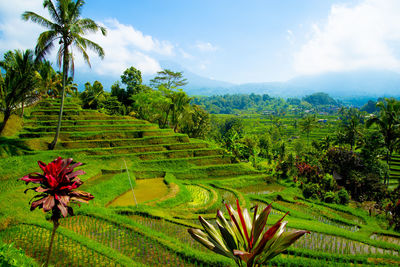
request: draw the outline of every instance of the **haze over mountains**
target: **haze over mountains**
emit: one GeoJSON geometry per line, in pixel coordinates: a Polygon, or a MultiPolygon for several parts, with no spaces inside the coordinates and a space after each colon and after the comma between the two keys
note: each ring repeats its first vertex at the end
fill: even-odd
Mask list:
{"type": "MultiPolygon", "coordinates": [[[[183,75],[189,82],[184,89],[189,95],[205,96],[227,94],[268,94],[272,96],[289,97],[302,97],[317,92],[324,92],[337,99],[360,98],[375,98],[385,96],[392,96],[396,97],[400,96],[400,74],[395,72],[382,70],[365,70],[342,72],[330,72],[317,75],[303,76],[299,76],[284,82],[247,83],[239,85],[227,82],[210,79],[196,74],[173,62],[162,62],[161,67],[176,71],[183,71],[183,75]]],[[[76,81],[79,85],[81,90],[83,90],[83,84],[87,81],[92,81],[99,80],[104,86],[105,90],[109,91],[112,84],[120,78],[118,77],[114,78],[92,74],[76,77],[76,81]]],[[[155,76],[145,76],[143,78],[143,83],[148,84],[150,79],[155,76]]]]}

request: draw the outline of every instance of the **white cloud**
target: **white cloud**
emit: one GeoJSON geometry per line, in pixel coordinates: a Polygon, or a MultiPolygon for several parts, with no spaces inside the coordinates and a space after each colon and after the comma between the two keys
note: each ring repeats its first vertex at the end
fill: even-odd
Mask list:
{"type": "Polygon", "coordinates": [[[34,49],[37,38],[43,29],[42,27],[33,23],[24,21],[20,18],[25,11],[32,11],[41,15],[45,15],[41,1],[23,0],[9,2],[11,1],[5,1],[0,1],[0,53],[10,50],[19,49],[23,50],[28,49],[34,49]]]}
{"type": "Polygon", "coordinates": [[[193,59],[194,57],[190,54],[184,50],[183,49],[179,49],[179,51],[181,55],[184,59],[193,59]]]}
{"type": "MultiPolygon", "coordinates": [[[[174,55],[174,45],[167,41],[161,41],[149,35],[144,34],[130,25],[122,24],[115,19],[111,19],[103,22],[97,22],[106,26],[108,33],[106,37],[102,36],[100,33],[88,35],[87,38],[99,44],[105,50],[105,56],[104,60],[100,60],[94,53],[89,51],[89,54],[93,71],[98,74],[112,76],[121,75],[126,68],[133,66],[141,70],[143,74],[153,74],[162,69],[155,57],[170,57],[174,55]]],[[[21,19],[21,14],[25,11],[33,11],[45,17],[49,17],[48,13],[43,8],[41,1],[23,0],[14,0],[11,5],[9,1],[0,0],[0,53],[15,49],[33,49],[36,43],[37,38],[44,28],[32,22],[26,22],[21,19]]],[[[75,71],[89,71],[82,58],[79,54],[75,52],[75,71]]],[[[56,61],[56,53],[57,47],[48,58],[52,62],[56,61]]]]}
{"type": "Polygon", "coordinates": [[[287,30],[286,35],[286,39],[288,40],[291,45],[293,45],[295,42],[295,37],[292,31],[291,30],[287,30]]]}
{"type": "Polygon", "coordinates": [[[354,70],[364,68],[386,69],[400,71],[400,60],[399,56],[400,44],[400,1],[396,0],[365,0],[358,4],[353,6],[341,4],[332,6],[328,19],[323,25],[313,24],[311,39],[301,47],[294,57],[294,67],[299,74],[313,74],[328,71],[339,71],[354,70]]]}
{"type": "MultiPolygon", "coordinates": [[[[164,56],[174,56],[174,46],[167,41],[160,41],[135,29],[130,25],[125,25],[120,23],[115,19],[105,21],[104,25],[107,29],[107,36],[103,36],[100,34],[92,35],[88,36],[89,39],[99,44],[105,50],[105,58],[101,62],[95,54],[91,53],[90,56],[95,64],[92,64],[92,69],[97,73],[104,75],[120,75],[127,67],[134,66],[142,71],[142,74],[153,74],[161,70],[161,68],[157,60],[149,54],[156,54],[164,56]]],[[[85,64],[82,59],[77,63],[81,66],[85,64]]]]}
{"type": "Polygon", "coordinates": [[[204,42],[198,41],[195,46],[196,48],[202,52],[213,52],[217,50],[218,48],[218,47],[213,45],[209,42],[204,42]]]}

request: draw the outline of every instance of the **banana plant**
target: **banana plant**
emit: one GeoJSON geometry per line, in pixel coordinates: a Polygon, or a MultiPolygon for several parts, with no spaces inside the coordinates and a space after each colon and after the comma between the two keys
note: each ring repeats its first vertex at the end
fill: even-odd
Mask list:
{"type": "Polygon", "coordinates": [[[258,205],[255,206],[252,218],[246,208],[242,210],[237,199],[236,200],[237,210],[234,210],[230,204],[225,204],[230,218],[230,223],[226,220],[222,212],[218,209],[216,221],[217,228],[208,222],[201,216],[198,217],[205,231],[198,229],[188,229],[189,234],[197,241],[214,252],[230,258],[234,260],[238,266],[259,266],[267,262],[277,255],[281,253],[302,236],[310,231],[300,230],[292,232],[285,232],[287,221],[283,221],[288,212],[270,228],[266,229],[267,220],[272,208],[270,203],[259,215],[257,213],[258,205]]]}

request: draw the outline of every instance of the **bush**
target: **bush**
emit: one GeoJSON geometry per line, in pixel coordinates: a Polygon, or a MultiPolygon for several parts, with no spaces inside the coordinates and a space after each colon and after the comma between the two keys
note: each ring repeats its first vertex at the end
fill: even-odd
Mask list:
{"type": "Polygon", "coordinates": [[[321,186],[323,190],[327,191],[331,191],[335,190],[337,185],[335,180],[332,175],[328,174],[325,174],[321,180],[321,186]]]}
{"type": "Polygon", "coordinates": [[[341,190],[337,192],[337,196],[338,198],[339,204],[343,204],[344,205],[348,204],[350,198],[348,192],[347,193],[346,189],[342,188],[341,190]]]}
{"type": "Polygon", "coordinates": [[[329,191],[325,193],[324,198],[324,202],[329,203],[334,203],[335,201],[336,196],[334,192],[330,191],[329,191]]]}
{"type": "Polygon", "coordinates": [[[320,194],[320,188],[318,184],[308,183],[303,185],[303,194],[305,198],[311,198],[318,199],[320,194]]]}

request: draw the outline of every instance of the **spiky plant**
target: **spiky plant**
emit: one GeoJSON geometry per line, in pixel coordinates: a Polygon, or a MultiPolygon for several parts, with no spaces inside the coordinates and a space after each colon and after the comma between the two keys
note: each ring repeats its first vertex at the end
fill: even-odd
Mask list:
{"type": "Polygon", "coordinates": [[[301,230],[290,232],[285,232],[287,221],[283,221],[288,212],[272,226],[268,229],[265,228],[267,220],[272,208],[270,204],[257,216],[258,205],[255,206],[252,218],[246,208],[242,210],[237,199],[237,211],[233,209],[230,204],[225,204],[230,218],[230,223],[226,220],[223,214],[219,209],[217,212],[217,218],[216,222],[218,230],[211,224],[206,221],[203,217],[199,216],[200,222],[204,229],[204,233],[201,229],[188,229],[188,231],[193,238],[209,249],[217,253],[230,258],[234,260],[238,266],[260,266],[285,250],[298,239],[309,231],[301,230]]]}
{"type": "Polygon", "coordinates": [[[19,179],[26,182],[26,184],[31,183],[39,184],[39,186],[26,189],[25,193],[29,190],[33,190],[39,194],[36,195],[30,200],[39,199],[31,202],[31,212],[37,208],[42,208],[44,212],[51,212],[51,219],[53,223],[53,229],[45,265],[48,266],[49,260],[54,239],[55,233],[59,225],[59,219],[68,215],[73,215],[73,208],[68,204],[72,202],[79,202],[86,203],[94,198],[94,196],[86,192],[74,190],[84,183],[76,176],[86,174],[83,170],[74,171],[73,169],[83,164],[78,162],[73,164],[73,158],[65,159],[59,157],[48,164],[38,161],[38,165],[42,169],[43,174],[37,172],[31,173],[19,179]]]}

